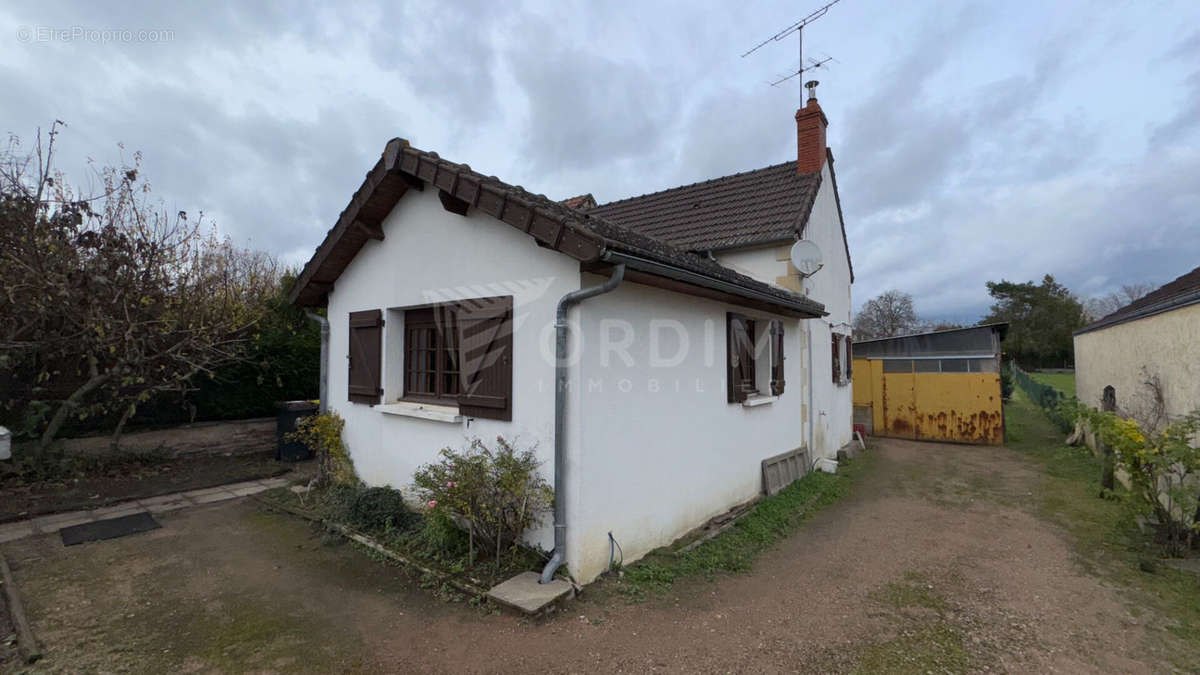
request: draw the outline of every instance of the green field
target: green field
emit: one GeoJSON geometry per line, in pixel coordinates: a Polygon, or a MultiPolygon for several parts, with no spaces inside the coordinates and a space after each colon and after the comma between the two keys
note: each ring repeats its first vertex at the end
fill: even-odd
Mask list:
{"type": "Polygon", "coordinates": [[[1069,397],[1074,397],[1076,394],[1075,377],[1073,373],[1052,373],[1030,372],[1031,378],[1038,382],[1055,388],[1062,392],[1069,397]]]}

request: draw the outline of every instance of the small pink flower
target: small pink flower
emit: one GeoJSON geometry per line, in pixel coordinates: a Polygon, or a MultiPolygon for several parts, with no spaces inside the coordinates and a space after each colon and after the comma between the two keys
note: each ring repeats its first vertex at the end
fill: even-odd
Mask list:
{"type": "Polygon", "coordinates": [[[447,481],[446,486],[448,488],[453,487],[453,482],[449,481],[447,481]]]}
{"type": "Polygon", "coordinates": [[[437,502],[436,500],[430,500],[427,505],[431,508],[432,508],[436,506],[437,502]]]}

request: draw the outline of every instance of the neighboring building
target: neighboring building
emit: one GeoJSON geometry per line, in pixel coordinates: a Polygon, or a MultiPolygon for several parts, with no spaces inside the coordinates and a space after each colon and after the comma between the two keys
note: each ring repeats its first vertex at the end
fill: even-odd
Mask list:
{"type": "Polygon", "coordinates": [[[559,203],[571,208],[581,210],[585,210],[593,208],[598,205],[592,194],[588,193],[563,200],[559,203]]]}
{"type": "Polygon", "coordinates": [[[1161,387],[1164,414],[1168,417],[1179,416],[1200,408],[1200,266],[1164,286],[1076,332],[1074,338],[1076,391],[1080,402],[1093,407],[1114,410],[1137,417],[1154,414],[1153,393],[1146,384],[1156,378],[1161,387]]]}
{"type": "Polygon", "coordinates": [[[998,445],[1003,443],[1004,431],[1001,384],[1000,380],[1001,346],[1009,324],[999,323],[980,326],[858,342],[853,345],[855,383],[854,392],[854,421],[875,435],[935,441],[944,441],[998,445]]]}
{"type": "Polygon", "coordinates": [[[808,462],[831,457],[851,439],[851,397],[847,361],[852,276],[830,153],[825,145],[826,118],[813,98],[797,115],[798,161],[605,205],[574,209],[393,139],[297,280],[291,299],[301,306],[327,305],[330,330],[327,404],[347,421],[343,439],[361,477],[368,484],[407,487],[417,466],[436,460],[438,449],[502,435],[536,451],[556,481],[561,542],[547,524],[528,538],[539,546],[561,548],[573,578],[586,583],[607,569],[612,534],[630,562],[763,491],[763,459],[801,450],[808,462]],[[568,315],[570,346],[563,400],[556,403],[556,309],[562,297],[585,289],[596,290],[622,272],[616,286],[576,305],[568,315]],[[824,268],[803,280],[789,263],[789,245],[800,237],[816,241],[824,252],[824,268]]]}

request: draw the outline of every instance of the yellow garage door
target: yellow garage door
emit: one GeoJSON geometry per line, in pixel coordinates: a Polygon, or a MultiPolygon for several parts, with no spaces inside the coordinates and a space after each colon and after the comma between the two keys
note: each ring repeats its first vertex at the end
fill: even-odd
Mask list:
{"type": "Polygon", "coordinates": [[[995,367],[989,359],[871,359],[855,372],[869,377],[870,384],[864,388],[871,395],[869,404],[865,395],[856,395],[855,406],[870,406],[875,435],[926,440],[1000,445],[1003,441],[1003,417],[999,373],[979,371],[995,367]]]}

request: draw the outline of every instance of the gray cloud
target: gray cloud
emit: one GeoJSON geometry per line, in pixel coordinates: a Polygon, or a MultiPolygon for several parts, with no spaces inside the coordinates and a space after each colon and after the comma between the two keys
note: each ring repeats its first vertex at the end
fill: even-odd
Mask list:
{"type": "MultiPolygon", "coordinates": [[[[266,4],[46,3],[18,0],[0,8],[0,115],[6,130],[27,137],[56,118],[68,121],[59,162],[73,177],[83,177],[88,156],[103,164],[119,161],[118,141],[145,154],[145,175],[169,207],[209,213],[224,233],[299,264],[306,260],[390,137],[402,135],[418,145],[557,198],[588,191],[607,201],[792,159],[797,87],[768,88],[763,81],[789,67],[794,48],[783,42],[744,60],[741,51],[797,17],[792,4],[756,0],[742,12],[716,2],[674,7],[426,2],[330,7],[313,2],[277,8],[266,4]],[[11,38],[18,26],[173,29],[168,43],[17,42],[11,38]]],[[[914,292],[919,310],[931,316],[972,319],[987,308],[987,279],[1037,279],[1050,271],[1080,293],[1095,294],[1131,281],[1168,281],[1199,261],[1200,153],[1194,146],[1200,118],[1200,11],[1189,2],[1145,18],[1146,26],[1130,31],[1120,12],[1070,6],[1043,8],[1034,25],[1007,7],[946,2],[899,13],[864,3],[841,3],[806,35],[808,54],[831,53],[840,61],[820,76],[857,276],[856,305],[891,286],[914,292]],[[1095,66],[1116,54],[1111,70],[1095,66]]]]}

